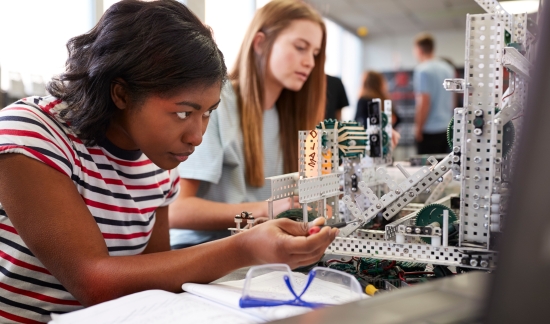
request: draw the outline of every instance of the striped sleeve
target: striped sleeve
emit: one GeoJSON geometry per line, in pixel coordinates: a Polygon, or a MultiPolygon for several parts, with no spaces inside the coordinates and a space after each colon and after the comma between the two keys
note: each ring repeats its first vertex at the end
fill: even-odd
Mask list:
{"type": "Polygon", "coordinates": [[[179,193],[179,182],[180,178],[179,173],[177,168],[174,169],[169,171],[168,170],[170,177],[170,188],[166,195],[165,194],[165,198],[164,202],[159,206],[162,207],[167,206],[174,201],[175,201],[179,193]]]}
{"type": "Polygon", "coordinates": [[[18,153],[39,161],[70,177],[73,175],[74,155],[74,150],[71,149],[71,144],[66,134],[53,117],[37,107],[21,102],[20,104],[16,103],[0,111],[0,154],[9,153],[18,153]]]}

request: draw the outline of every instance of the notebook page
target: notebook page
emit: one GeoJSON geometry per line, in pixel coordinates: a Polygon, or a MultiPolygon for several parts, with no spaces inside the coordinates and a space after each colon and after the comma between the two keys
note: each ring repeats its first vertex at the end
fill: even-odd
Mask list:
{"type": "Polygon", "coordinates": [[[133,294],[77,311],[60,315],[53,314],[51,324],[66,324],[73,323],[90,324],[94,323],[109,324],[121,323],[126,324],[139,324],[143,323],[158,324],[178,323],[209,324],[216,323],[239,324],[264,323],[264,321],[260,319],[239,311],[187,293],[176,294],[160,290],[151,290],[133,294]]]}
{"type": "MultiPolygon", "coordinates": [[[[233,308],[237,309],[268,321],[275,320],[298,315],[310,311],[311,308],[291,306],[240,308],[239,304],[239,300],[242,294],[242,289],[244,284],[244,280],[238,280],[214,284],[199,284],[187,283],[182,285],[183,290],[227,306],[233,308]]],[[[315,295],[317,299],[309,301],[331,304],[341,304],[349,301],[347,290],[336,284],[327,282],[316,286],[309,292],[315,295]]],[[[280,293],[288,291],[288,289],[278,273],[272,272],[255,278],[254,290],[260,292],[261,297],[273,299],[280,293]]],[[[299,284],[303,284],[307,279],[307,275],[299,273],[294,273],[294,280],[299,284]]]]}

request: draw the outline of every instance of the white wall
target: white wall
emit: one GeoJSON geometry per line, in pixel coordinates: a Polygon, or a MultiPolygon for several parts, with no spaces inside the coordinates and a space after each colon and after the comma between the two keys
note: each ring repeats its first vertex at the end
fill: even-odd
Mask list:
{"type": "MultiPolygon", "coordinates": [[[[417,64],[413,56],[412,51],[413,44],[416,33],[402,35],[368,38],[363,42],[364,46],[364,60],[363,68],[366,70],[374,70],[382,72],[386,72],[398,70],[412,70],[417,64]]],[[[436,47],[435,51],[437,56],[448,57],[458,67],[464,67],[465,45],[465,30],[432,31],[431,33],[435,39],[436,47]]]]}
{"type": "Polygon", "coordinates": [[[40,0],[30,0],[4,1],[0,0],[0,42],[1,89],[10,91],[12,97],[22,97],[28,95],[44,95],[43,83],[48,82],[52,76],[63,71],[67,55],[66,43],[70,38],[87,32],[94,24],[93,18],[95,9],[93,1],[55,0],[46,1],[40,0]]]}
{"type": "Polygon", "coordinates": [[[363,47],[361,40],[356,36],[343,28],[339,25],[328,19],[324,19],[327,30],[327,42],[326,57],[325,72],[330,75],[340,77],[345,88],[350,105],[342,110],[342,120],[352,120],[355,115],[357,96],[361,83],[361,79],[363,56],[362,57],[363,47]]]}

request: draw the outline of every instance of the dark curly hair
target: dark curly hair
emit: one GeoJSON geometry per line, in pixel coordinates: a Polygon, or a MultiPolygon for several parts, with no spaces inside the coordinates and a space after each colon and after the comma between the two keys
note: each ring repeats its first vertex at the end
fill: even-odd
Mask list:
{"type": "Polygon", "coordinates": [[[68,55],[65,72],[53,78],[47,87],[49,93],[67,103],[67,108],[60,113],[86,145],[94,145],[104,138],[112,118],[117,109],[111,98],[110,88],[115,79],[121,78],[132,101],[140,103],[149,94],[167,95],[187,87],[212,85],[225,82],[227,75],[227,71],[222,54],[215,43],[211,29],[206,26],[184,5],[174,0],[161,0],[149,2],[134,0],[122,0],[109,8],[101,18],[97,25],[87,33],[70,39],[67,45],[68,55]]]}

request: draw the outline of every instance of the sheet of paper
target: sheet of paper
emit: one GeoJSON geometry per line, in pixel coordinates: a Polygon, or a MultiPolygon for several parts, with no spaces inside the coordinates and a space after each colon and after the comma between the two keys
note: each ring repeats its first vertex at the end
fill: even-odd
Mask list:
{"type": "MultiPolygon", "coordinates": [[[[233,308],[242,310],[242,311],[265,320],[270,321],[298,315],[310,311],[310,308],[291,306],[263,307],[249,308],[240,308],[239,304],[239,300],[242,294],[242,288],[244,284],[244,280],[239,280],[221,283],[204,285],[188,283],[182,285],[183,290],[227,306],[233,308]]],[[[315,300],[308,300],[315,302],[331,304],[341,304],[349,301],[347,291],[338,285],[331,283],[318,283],[317,285],[309,287],[308,294],[315,295],[315,300]]],[[[289,290],[281,279],[281,274],[273,272],[255,278],[253,290],[260,292],[255,295],[270,299],[278,299],[274,297],[289,290]]],[[[294,273],[294,280],[299,286],[307,279],[307,275],[299,273],[294,273]]]]}
{"type": "Polygon", "coordinates": [[[176,294],[159,290],[150,290],[127,296],[70,313],[61,315],[52,315],[52,320],[48,324],[67,324],[71,323],[90,324],[120,324],[146,324],[190,323],[205,324],[221,323],[234,324],[240,324],[263,323],[264,321],[260,319],[239,311],[188,293],[176,294]]]}

